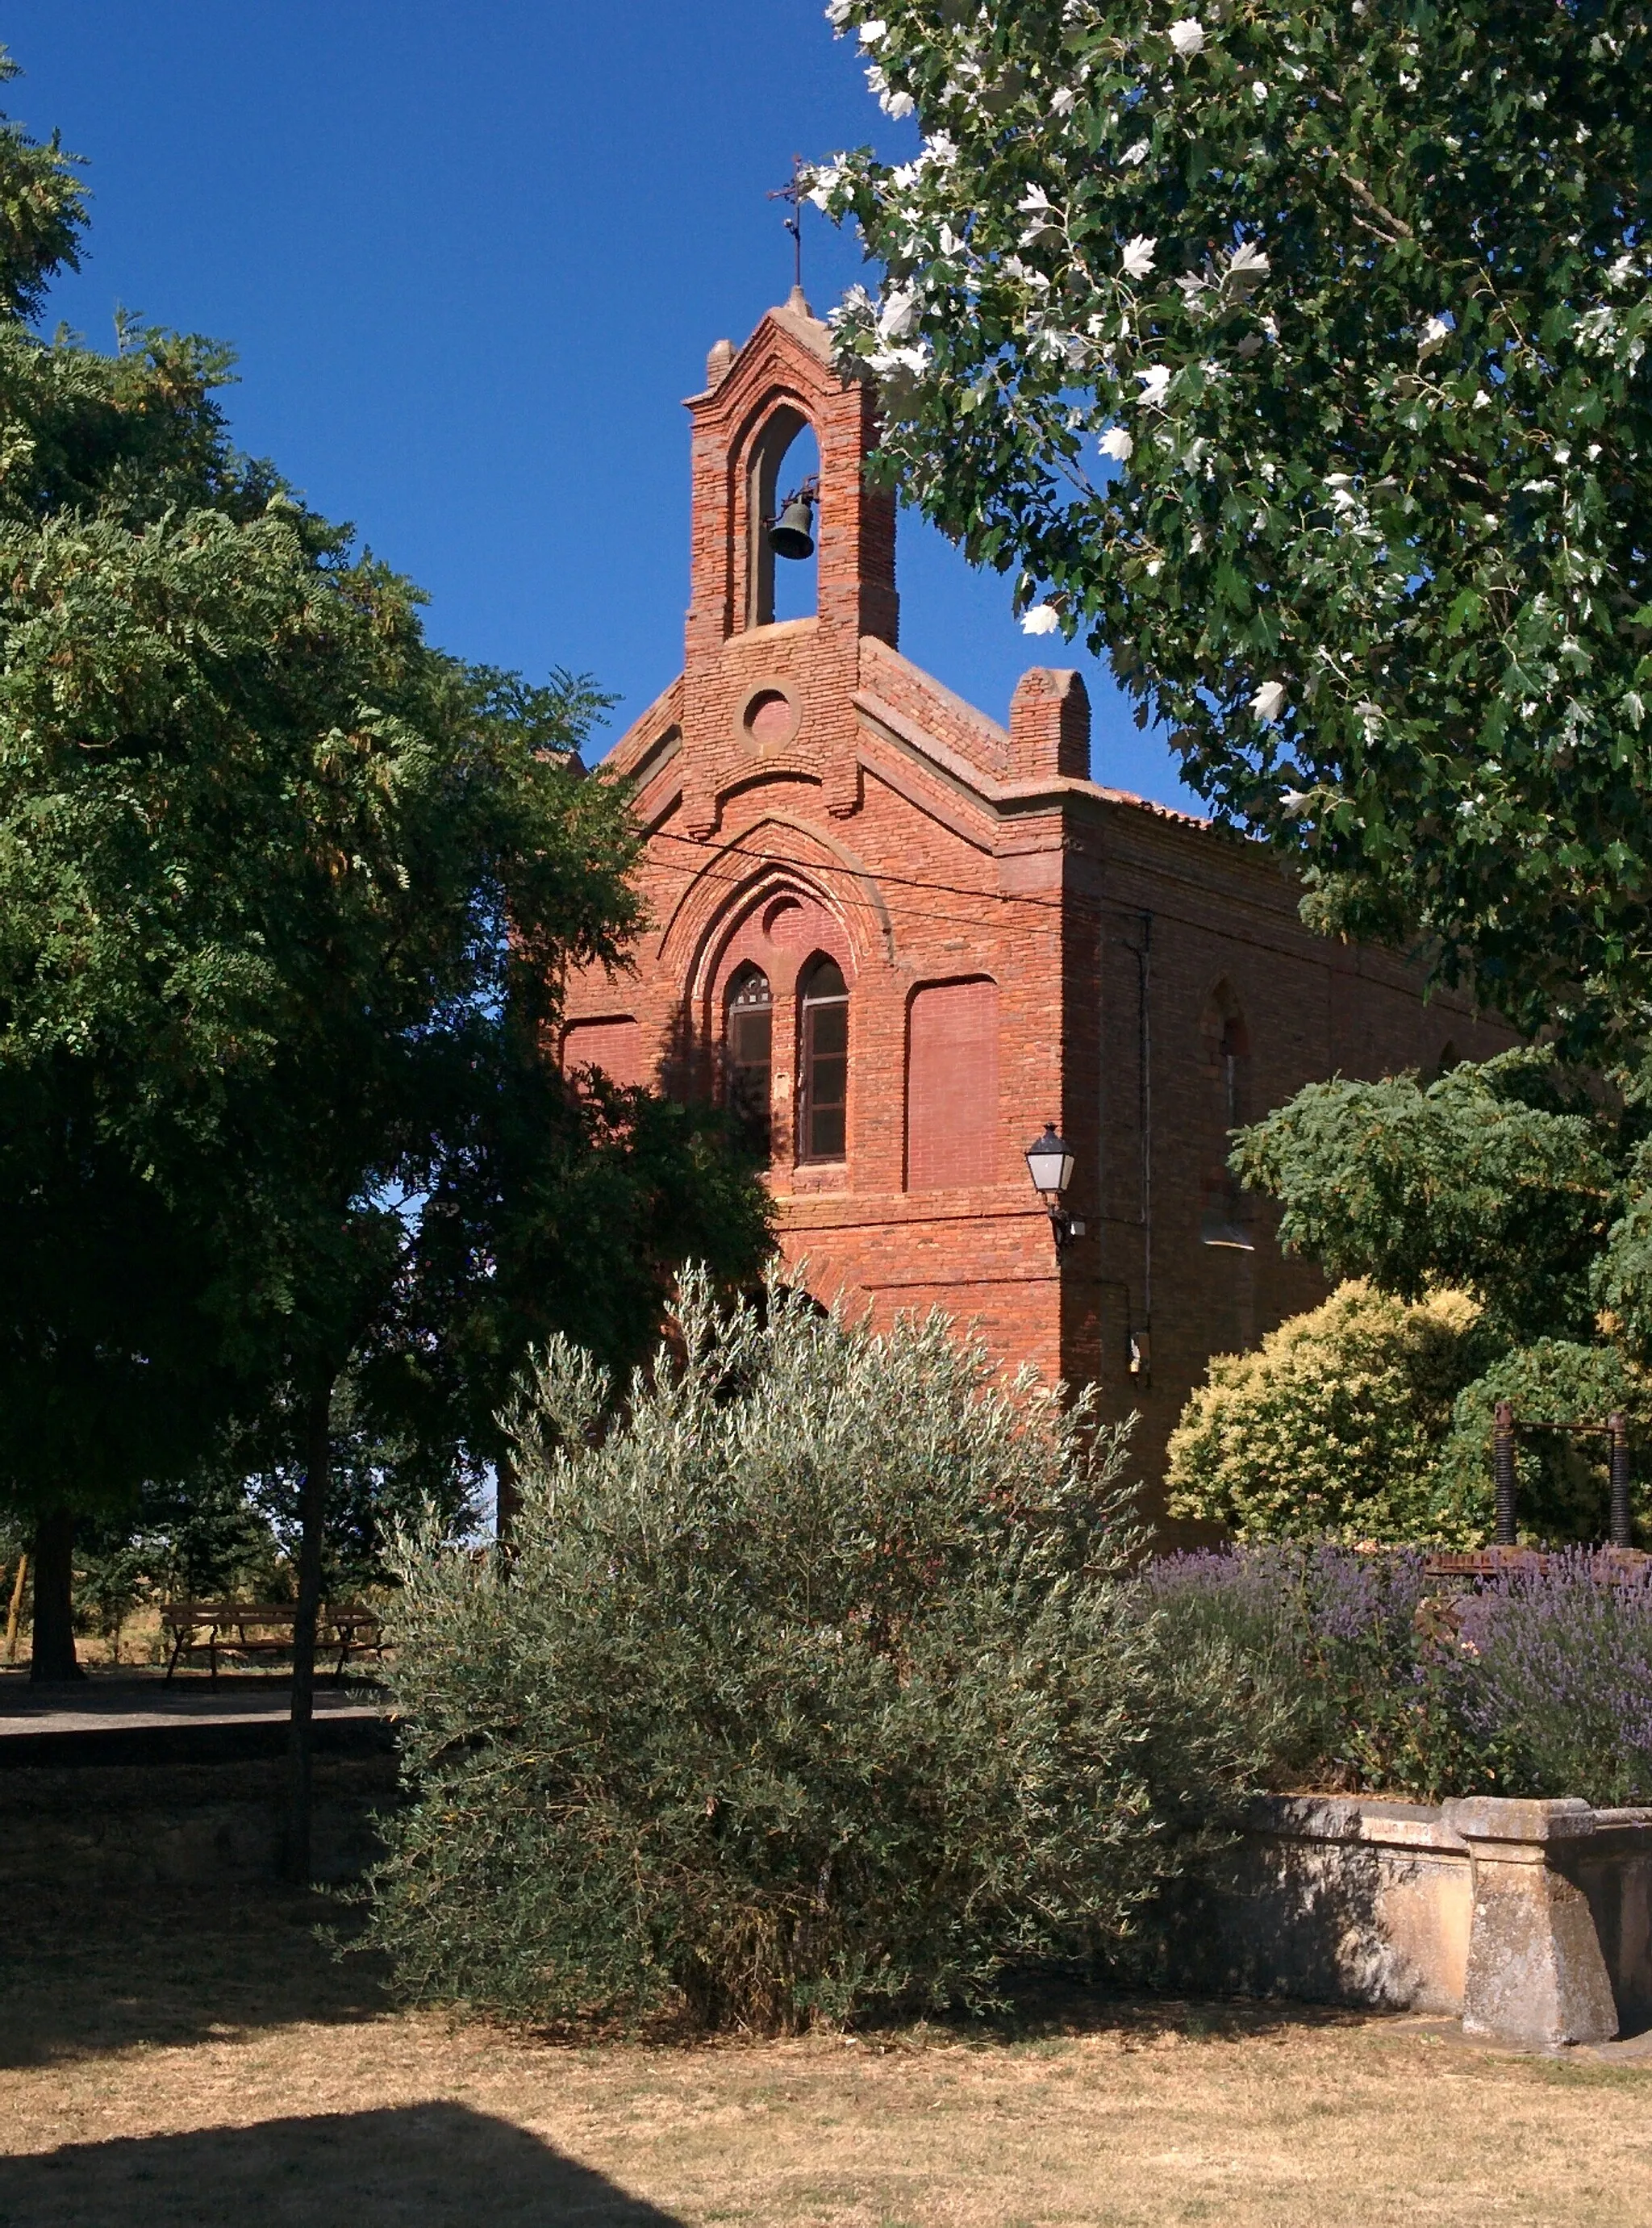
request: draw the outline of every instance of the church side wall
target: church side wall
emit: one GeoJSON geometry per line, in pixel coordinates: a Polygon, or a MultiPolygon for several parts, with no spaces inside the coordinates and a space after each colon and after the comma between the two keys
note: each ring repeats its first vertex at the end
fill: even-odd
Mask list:
{"type": "Polygon", "coordinates": [[[1238,855],[1220,837],[1112,809],[1083,843],[1092,885],[1085,925],[1101,1040],[1092,1088],[1099,1115],[1088,1135],[1099,1229],[1098,1243],[1073,1249],[1066,1368],[1071,1378],[1098,1380],[1112,1415],[1139,1412],[1134,1450],[1144,1477],[1158,1478],[1164,1443],[1212,1354],[1245,1349],[1286,1316],[1317,1304],[1328,1288],[1313,1265],[1280,1252],[1272,1204],[1223,1191],[1229,1123],[1258,1119],[1313,1079],[1436,1070],[1443,1050],[1459,1059],[1485,1059],[1514,1040],[1507,1028],[1475,1017],[1457,999],[1424,1002],[1419,980],[1392,956],[1348,948],[1309,934],[1297,916],[1294,888],[1263,860],[1238,855]],[[1147,1327],[1150,1252],[1150,1371],[1145,1380],[1130,1373],[1130,1334],[1147,1327]],[[1143,1118],[1150,1104],[1150,1163],[1143,1164],[1143,1118]]]}

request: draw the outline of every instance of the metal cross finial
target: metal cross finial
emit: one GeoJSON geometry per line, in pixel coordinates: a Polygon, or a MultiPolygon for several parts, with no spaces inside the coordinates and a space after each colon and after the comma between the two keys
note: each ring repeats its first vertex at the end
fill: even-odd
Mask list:
{"type": "Polygon", "coordinates": [[[786,186],[769,192],[766,198],[779,199],[788,204],[788,213],[784,220],[784,227],[792,238],[794,247],[794,285],[799,292],[802,289],[801,208],[804,196],[801,181],[804,162],[800,154],[794,154],[792,177],[786,186]]]}

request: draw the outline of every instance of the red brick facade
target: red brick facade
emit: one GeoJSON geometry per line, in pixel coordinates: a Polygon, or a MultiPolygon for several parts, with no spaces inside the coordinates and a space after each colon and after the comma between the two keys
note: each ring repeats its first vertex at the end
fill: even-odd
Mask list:
{"type": "Polygon", "coordinates": [[[644,876],[653,919],[631,976],[572,983],[564,1058],[680,1092],[765,1090],[784,1252],[823,1299],[844,1292],[880,1316],[937,1305],[979,1325],[997,1353],[1073,1382],[1098,1380],[1111,1412],[1142,1412],[1137,1448],[1147,1476],[1209,1354],[1245,1345],[1323,1291],[1312,1269],[1280,1256],[1266,1206],[1235,1197],[1225,1173],[1226,1130],[1278,1104],[1308,1080],[1483,1056],[1509,1040],[1450,999],[1427,1005],[1397,958],[1316,939],[1301,926],[1290,880],[1258,849],[1090,779],[1089,709],[1079,675],[1035,669],[1016,688],[1008,733],[899,656],[893,503],[865,485],[861,464],[875,437],[872,394],[830,370],[825,330],[797,299],[766,317],[743,350],[714,349],[708,390],[693,399],[694,532],[685,672],[622,739],[610,765],[631,781],[649,840],[644,876]],[[781,453],[806,421],[821,451],[817,616],[774,624],[765,535],[781,453]],[[1059,1263],[1022,1157],[1046,1120],[1055,1120],[1078,1156],[1068,1208],[1088,1226],[1059,1263]],[[808,1040],[829,1047],[841,1003],[799,1008],[820,961],[835,962],[848,991],[847,1123],[829,1111],[842,1069],[817,1054],[815,1115],[801,1105],[808,1040]],[[766,977],[769,1070],[750,1066],[751,1024],[733,1046],[729,1002],[763,1008],[766,977]],[[842,1157],[803,1149],[842,1132],[842,1157]]]}

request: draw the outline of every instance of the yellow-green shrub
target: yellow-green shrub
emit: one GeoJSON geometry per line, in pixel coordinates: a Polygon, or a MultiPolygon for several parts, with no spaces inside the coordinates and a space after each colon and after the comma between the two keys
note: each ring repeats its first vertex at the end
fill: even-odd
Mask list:
{"type": "Polygon", "coordinates": [[[1241,1537],[1336,1537],[1382,1541],[1466,1540],[1473,1526],[1442,1485],[1437,1467],[1457,1394],[1485,1368],[1490,1357],[1477,1303],[1461,1291],[1437,1291],[1414,1303],[1397,1300],[1358,1280],[1343,1284],[1321,1307],[1285,1322],[1248,1354],[1213,1357],[1169,1444],[1168,1477],[1172,1515],[1220,1522],[1241,1537]]]}

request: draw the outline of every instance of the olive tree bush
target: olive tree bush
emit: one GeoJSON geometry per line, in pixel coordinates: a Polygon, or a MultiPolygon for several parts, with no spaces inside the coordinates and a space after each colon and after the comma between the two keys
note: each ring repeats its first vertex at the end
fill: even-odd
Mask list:
{"type": "Polygon", "coordinates": [[[1268,1738],[1220,1641],[1169,1655],[1157,1613],[1130,1578],[1124,1432],[1098,1428],[1091,1405],[997,1378],[983,1349],[938,1315],[876,1335],[780,1288],[725,1312],[698,1274],[686,1280],[675,1336],[624,1390],[568,1342],[546,1348],[515,1418],[522,1516],[505,1554],[463,1555],[415,1537],[401,1543],[394,1684],[413,1789],[372,1885],[372,1937],[394,1954],[409,1993],[536,2017],[676,2012],[700,2024],[788,2029],[882,2001],[982,2007],[1008,1965],[1031,1958],[1088,1958],[1117,1945],[1268,1738]]]}

